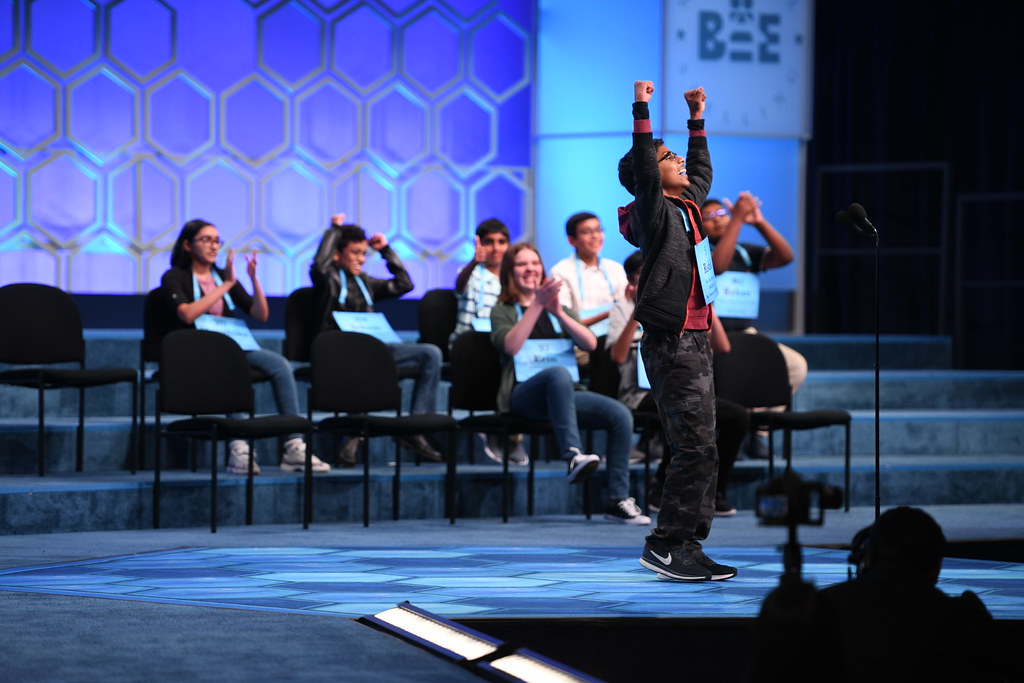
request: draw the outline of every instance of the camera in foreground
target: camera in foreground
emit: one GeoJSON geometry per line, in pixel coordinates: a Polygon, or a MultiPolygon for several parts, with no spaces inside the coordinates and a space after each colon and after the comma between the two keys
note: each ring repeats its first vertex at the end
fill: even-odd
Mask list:
{"type": "Polygon", "coordinates": [[[842,504],[842,493],[840,489],[822,482],[802,480],[796,473],[790,470],[781,476],[770,480],[759,486],[756,492],[756,515],[763,525],[781,526],[810,525],[821,526],[824,522],[824,509],[839,509],[842,504]]]}

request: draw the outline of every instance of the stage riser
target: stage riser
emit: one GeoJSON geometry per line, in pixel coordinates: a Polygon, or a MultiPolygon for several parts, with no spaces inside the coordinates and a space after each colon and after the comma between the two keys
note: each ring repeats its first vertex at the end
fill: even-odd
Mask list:
{"type": "MultiPolygon", "coordinates": [[[[806,359],[811,370],[873,370],[875,366],[875,339],[873,335],[793,335],[768,333],[772,338],[799,351],[806,359]]],[[[912,336],[881,336],[879,343],[880,369],[946,369],[952,367],[953,354],[952,341],[946,337],[912,336]]]]}
{"type": "MultiPolygon", "coordinates": [[[[896,371],[881,373],[880,387],[881,410],[1024,409],[1024,373],[1008,371],[981,372],[963,371],[896,371]]],[[[839,408],[849,410],[874,410],[874,371],[852,372],[809,372],[807,379],[794,397],[794,410],[809,410],[821,408],[839,408]]]]}
{"type": "MultiPolygon", "coordinates": [[[[1024,373],[1011,371],[981,374],[967,371],[935,371],[909,375],[905,373],[883,374],[879,384],[882,410],[1024,409],[1024,373]]],[[[854,373],[810,372],[807,379],[794,398],[794,410],[833,408],[852,410],[874,410],[874,381],[873,372],[854,373]]],[[[131,414],[131,394],[127,384],[89,389],[86,393],[86,416],[125,416],[131,414]]],[[[0,415],[7,417],[36,417],[39,396],[35,390],[19,387],[0,386],[0,415]]],[[[46,417],[78,417],[78,390],[52,390],[45,393],[46,417]]],[[[276,410],[270,383],[259,383],[254,387],[257,413],[270,413],[276,410]]],[[[148,420],[152,420],[155,403],[156,384],[147,383],[145,405],[148,420]]],[[[413,381],[406,379],[403,383],[403,410],[408,411],[413,381]]],[[[299,410],[306,411],[307,384],[298,383],[299,410]]],[[[441,410],[447,405],[447,384],[443,382],[439,388],[437,404],[441,410]]]]}
{"type": "MultiPolygon", "coordinates": [[[[978,411],[945,413],[934,411],[883,413],[880,425],[881,453],[885,455],[980,455],[1024,453],[1024,410],[1008,411],[978,411]]],[[[129,420],[125,418],[92,418],[86,420],[84,472],[125,470],[129,468],[129,420]]],[[[37,426],[34,420],[3,420],[0,424],[0,474],[31,474],[37,471],[37,426]]],[[[55,418],[46,422],[46,472],[51,473],[73,472],[74,468],[77,419],[55,418]]],[[[793,456],[843,456],[844,432],[840,426],[793,433],[793,456]]],[[[874,411],[856,411],[851,430],[851,451],[853,455],[874,455],[874,411]]],[[[374,438],[371,442],[371,463],[382,464],[394,458],[393,441],[374,438]]],[[[276,440],[257,442],[258,463],[277,465],[281,449],[276,440]]],[[[318,434],[313,452],[333,462],[333,437],[318,434]]],[[[145,467],[151,467],[154,450],[153,425],[150,420],[145,433],[145,467]]],[[[163,461],[166,467],[184,467],[186,462],[180,449],[163,461]]],[[[469,461],[466,435],[461,435],[456,443],[459,461],[469,461]]],[[[603,433],[594,433],[594,451],[603,453],[603,433]]],[[[475,439],[471,442],[478,463],[487,461],[475,439]]],[[[776,454],[782,455],[782,432],[775,432],[776,454]]],[[[208,446],[202,445],[198,448],[205,458],[208,446]]],[[[537,449],[526,442],[531,452],[537,449]]]]}
{"type": "MultiPolygon", "coordinates": [[[[141,473],[135,477],[126,475],[104,489],[98,480],[54,488],[26,486],[21,492],[0,491],[0,534],[16,534],[152,528],[152,473],[141,473]]],[[[1014,503],[1024,499],[1024,467],[996,469],[951,468],[888,470],[884,473],[881,495],[885,505],[930,505],[996,503],[1014,503]]],[[[167,528],[209,526],[210,489],[208,469],[196,473],[165,476],[162,489],[161,526],[167,528]]],[[[261,475],[254,484],[254,524],[293,524],[300,530],[302,487],[299,477],[261,475]]],[[[343,477],[316,477],[314,492],[314,523],[362,521],[362,476],[351,472],[343,477]]],[[[457,515],[462,518],[499,518],[501,513],[501,480],[498,468],[461,467],[458,477],[457,515]]],[[[401,506],[402,519],[444,519],[443,470],[435,465],[418,472],[403,467],[401,506]]],[[[535,487],[535,515],[579,515],[583,524],[583,487],[566,485],[561,468],[538,471],[535,487]]],[[[245,478],[227,474],[218,480],[218,521],[221,526],[244,525],[245,478]]],[[[729,497],[740,510],[753,510],[757,487],[762,483],[763,469],[742,466],[735,471],[729,497]]],[[[372,472],[370,522],[392,519],[391,472],[383,469],[372,472]]],[[[874,476],[867,462],[861,462],[853,473],[851,503],[855,506],[871,506],[874,499],[874,476]]],[[[527,514],[526,472],[516,470],[511,488],[512,514],[519,518],[527,514]]],[[[604,523],[605,478],[600,471],[591,483],[592,523],[604,523]]],[[[842,470],[820,471],[810,467],[800,471],[806,480],[824,481],[842,489],[842,470]]],[[[632,467],[632,496],[642,500],[643,468],[632,467]]],[[[727,517],[715,524],[729,524],[727,517]]],[[[496,533],[500,534],[500,523],[496,521],[496,533]]]]}

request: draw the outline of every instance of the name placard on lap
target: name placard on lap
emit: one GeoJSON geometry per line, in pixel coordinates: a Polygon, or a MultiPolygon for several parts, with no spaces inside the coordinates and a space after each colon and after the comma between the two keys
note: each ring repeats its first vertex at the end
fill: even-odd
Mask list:
{"type": "Polygon", "coordinates": [[[366,334],[374,337],[387,344],[394,344],[401,343],[401,339],[393,329],[383,313],[377,312],[356,312],[334,311],[333,316],[340,330],[347,332],[354,332],[366,334]]]}
{"type": "Polygon", "coordinates": [[[479,332],[486,332],[488,333],[492,331],[492,327],[490,318],[474,318],[471,323],[473,330],[479,332]]]}
{"type": "Polygon", "coordinates": [[[573,343],[571,339],[554,338],[550,339],[530,339],[526,340],[518,353],[513,357],[516,380],[521,382],[526,380],[541,371],[551,367],[563,366],[567,369],[573,381],[579,381],[579,369],[573,347],[573,343]]]}
{"type": "MultiPolygon", "coordinates": [[[[579,311],[579,316],[581,320],[586,319],[611,310],[614,304],[610,304],[605,305],[579,311]]],[[[609,318],[608,317],[588,327],[596,337],[606,336],[609,328],[609,318]]]]}
{"type": "Polygon", "coordinates": [[[226,335],[231,338],[245,351],[253,351],[261,348],[252,333],[243,320],[231,317],[216,316],[209,314],[203,314],[194,321],[196,329],[211,331],[226,335]]]}
{"type": "Polygon", "coordinates": [[[750,272],[727,271],[717,276],[718,292],[718,297],[715,303],[716,312],[720,317],[731,318],[756,319],[759,315],[759,305],[760,285],[758,275],[750,272]]]}
{"type": "Polygon", "coordinates": [[[709,239],[704,239],[695,245],[695,253],[697,266],[704,296],[704,304],[710,304],[715,301],[718,295],[717,280],[715,274],[711,256],[710,243],[709,239]]]}

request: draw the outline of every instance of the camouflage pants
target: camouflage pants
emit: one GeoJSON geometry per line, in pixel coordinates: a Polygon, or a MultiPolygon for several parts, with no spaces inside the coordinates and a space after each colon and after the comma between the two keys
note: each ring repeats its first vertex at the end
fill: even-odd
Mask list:
{"type": "Polygon", "coordinates": [[[667,468],[657,526],[647,538],[648,542],[665,549],[683,546],[689,551],[700,549],[700,542],[708,537],[714,514],[714,499],[717,485],[718,457],[715,435],[715,399],[710,342],[706,332],[686,330],[681,335],[659,330],[645,331],[641,344],[641,351],[666,440],[666,456],[671,458],[667,468]]]}

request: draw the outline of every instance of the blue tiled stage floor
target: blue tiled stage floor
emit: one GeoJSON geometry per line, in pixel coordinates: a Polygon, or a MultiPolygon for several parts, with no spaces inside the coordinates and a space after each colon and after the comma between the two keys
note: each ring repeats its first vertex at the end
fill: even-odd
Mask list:
{"type": "MultiPolygon", "coordinates": [[[[0,590],[245,609],[355,617],[378,612],[407,600],[434,613],[452,618],[639,617],[755,617],[766,594],[777,585],[782,569],[779,550],[771,547],[715,547],[714,559],[740,567],[739,577],[725,582],[682,583],[661,580],[637,564],[637,547],[555,547],[441,546],[408,548],[350,547],[183,548],[73,562],[0,570],[0,590]]],[[[1024,619],[1024,565],[971,560],[946,559],[938,586],[950,595],[975,590],[996,619],[1024,619]]],[[[804,577],[821,587],[847,579],[846,551],[804,547],[804,577]]]]}

